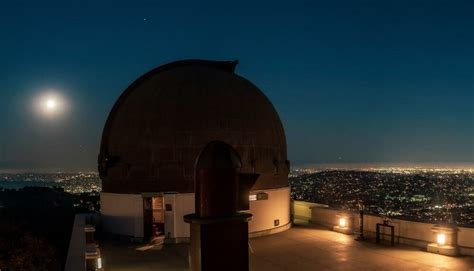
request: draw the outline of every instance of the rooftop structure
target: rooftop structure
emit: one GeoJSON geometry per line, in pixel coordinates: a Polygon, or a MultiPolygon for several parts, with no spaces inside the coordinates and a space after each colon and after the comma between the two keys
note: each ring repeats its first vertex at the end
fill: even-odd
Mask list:
{"type": "MultiPolygon", "coordinates": [[[[341,233],[329,230],[335,225],[340,225],[340,210],[334,210],[320,204],[304,202],[294,202],[295,226],[289,230],[277,234],[249,239],[250,263],[250,270],[378,270],[471,270],[474,266],[474,229],[459,227],[458,241],[459,251],[462,256],[454,257],[427,252],[427,244],[438,241],[437,236],[432,234],[433,224],[399,220],[394,220],[392,224],[395,228],[395,245],[391,247],[389,232],[384,229],[380,245],[376,243],[375,232],[375,225],[381,222],[383,218],[370,215],[364,215],[365,232],[367,237],[366,241],[355,241],[355,235],[341,233]]],[[[160,270],[188,270],[188,252],[189,244],[172,244],[142,245],[116,240],[107,239],[100,242],[100,249],[105,270],[124,270],[137,271],[160,270]]],[[[83,232],[79,227],[86,223],[77,223],[84,216],[78,215],[71,239],[71,246],[69,251],[67,267],[74,267],[78,257],[82,256],[82,262],[84,259],[85,241],[76,239],[84,239],[84,234],[74,234],[83,232]]],[[[356,221],[347,215],[346,226],[353,229],[357,228],[356,221]]],[[[85,270],[78,268],[66,268],[66,271],[85,270]]]]}
{"type": "MultiPolygon", "coordinates": [[[[474,267],[474,258],[470,257],[457,258],[434,254],[425,252],[413,247],[402,245],[392,247],[388,245],[378,245],[373,242],[355,242],[352,236],[334,232],[319,227],[297,226],[290,230],[275,235],[250,239],[250,245],[252,249],[250,256],[250,270],[330,270],[425,270],[469,270],[474,267]]],[[[107,270],[149,271],[154,270],[188,270],[187,253],[187,244],[165,246],[161,249],[151,249],[147,251],[137,251],[129,246],[114,242],[109,242],[102,245],[102,252],[107,270]]]]}
{"type": "Polygon", "coordinates": [[[234,73],[237,61],[184,60],[163,65],[143,75],[130,85],[117,100],[110,113],[103,131],[98,164],[100,177],[102,181],[101,210],[104,229],[111,233],[146,241],[159,235],[170,241],[178,242],[189,238],[189,226],[184,223],[183,216],[194,212],[194,167],[197,156],[207,143],[218,140],[227,143],[235,149],[242,160],[241,173],[259,174],[258,178],[250,193],[250,212],[254,216],[249,225],[249,232],[254,235],[264,235],[284,230],[290,227],[290,190],[288,182],[289,164],[287,157],[285,133],[279,117],[272,104],[259,88],[244,78],[234,73]]]}

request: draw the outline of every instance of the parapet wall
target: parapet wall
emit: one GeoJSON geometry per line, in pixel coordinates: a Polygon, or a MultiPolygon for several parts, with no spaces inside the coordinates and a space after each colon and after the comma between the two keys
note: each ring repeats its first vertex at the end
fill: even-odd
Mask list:
{"type": "MultiPolygon", "coordinates": [[[[87,224],[97,224],[99,218],[96,213],[83,213],[79,214],[76,214],[75,217],[70,240],[68,252],[64,269],[66,271],[84,271],[88,270],[86,264],[86,253],[88,244],[86,240],[85,229],[87,224]]],[[[94,246],[98,252],[97,257],[101,258],[100,257],[100,251],[98,246],[94,246]]]]}
{"type": "MultiPolygon", "coordinates": [[[[436,224],[418,222],[398,219],[392,219],[392,223],[395,233],[395,242],[415,246],[422,248],[426,248],[427,244],[436,242],[432,229],[436,224]]],[[[324,205],[299,201],[294,201],[293,205],[294,215],[295,218],[306,220],[311,223],[317,224],[332,229],[332,227],[338,224],[338,214],[341,214],[341,210],[331,209],[324,205]]],[[[469,255],[474,256],[474,228],[458,227],[457,242],[459,246],[459,251],[461,255],[469,255]]],[[[383,223],[383,218],[375,215],[364,215],[364,234],[370,238],[375,238],[376,226],[377,223],[383,223]]],[[[349,221],[349,226],[355,230],[359,229],[359,213],[348,213],[349,221]]],[[[390,236],[389,229],[381,228],[383,240],[389,240],[390,236]]]]}

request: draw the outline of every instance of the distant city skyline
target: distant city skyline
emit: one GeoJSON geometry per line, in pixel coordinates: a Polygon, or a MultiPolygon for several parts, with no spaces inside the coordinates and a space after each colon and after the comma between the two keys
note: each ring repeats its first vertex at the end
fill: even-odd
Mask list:
{"type": "Polygon", "coordinates": [[[409,1],[393,2],[367,1],[328,2],[324,1],[296,1],[285,3],[240,1],[231,5],[224,3],[159,3],[134,1],[132,6],[119,1],[112,4],[83,1],[79,3],[22,1],[3,3],[0,11],[0,34],[2,41],[0,54],[3,64],[0,76],[0,171],[95,171],[102,129],[110,109],[124,89],[142,74],[155,67],[174,60],[194,58],[220,60],[241,60],[235,72],[254,82],[273,103],[285,127],[290,165],[321,164],[358,165],[377,164],[474,165],[474,1],[409,1]]]}
{"type": "MultiPolygon", "coordinates": [[[[309,169],[316,170],[370,170],[395,169],[418,170],[424,169],[431,170],[461,170],[474,171],[474,163],[414,163],[410,164],[406,163],[369,163],[365,164],[361,163],[350,163],[346,164],[330,163],[307,163],[303,164],[291,165],[291,170],[305,170],[309,169]]],[[[92,173],[99,174],[96,168],[86,169],[88,168],[79,169],[81,168],[42,168],[0,168],[0,173],[12,174],[19,173],[76,173],[80,172],[87,173],[92,173]]]]}

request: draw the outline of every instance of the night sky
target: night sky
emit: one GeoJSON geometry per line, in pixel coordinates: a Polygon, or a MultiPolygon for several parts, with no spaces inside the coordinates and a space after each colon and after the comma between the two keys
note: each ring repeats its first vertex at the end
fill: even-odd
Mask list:
{"type": "Polygon", "coordinates": [[[236,72],[258,85],[273,102],[285,126],[290,160],[295,165],[306,163],[474,163],[474,1],[304,1],[286,1],[280,4],[276,1],[194,1],[190,3],[182,1],[129,1],[129,5],[116,1],[97,1],[2,1],[0,7],[0,169],[63,170],[95,169],[101,133],[106,118],[113,104],[124,89],[140,75],[157,66],[175,60],[193,58],[240,61],[236,72]],[[52,91],[64,99],[64,110],[52,117],[39,113],[34,104],[38,98],[52,91]]]}

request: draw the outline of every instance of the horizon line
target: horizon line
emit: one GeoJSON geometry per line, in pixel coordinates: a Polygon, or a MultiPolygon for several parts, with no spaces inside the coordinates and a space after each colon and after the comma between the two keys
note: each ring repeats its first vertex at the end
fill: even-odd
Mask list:
{"type": "MultiPolygon", "coordinates": [[[[367,169],[374,168],[372,169],[385,168],[407,168],[430,169],[474,169],[474,162],[419,162],[415,163],[405,162],[390,162],[362,163],[355,163],[301,163],[291,166],[291,169],[302,169],[309,168],[326,169],[330,168],[335,169],[367,169]]],[[[0,173],[6,174],[7,173],[33,173],[38,174],[45,173],[43,174],[62,173],[98,173],[98,169],[77,169],[55,168],[0,168],[0,173]]]]}

